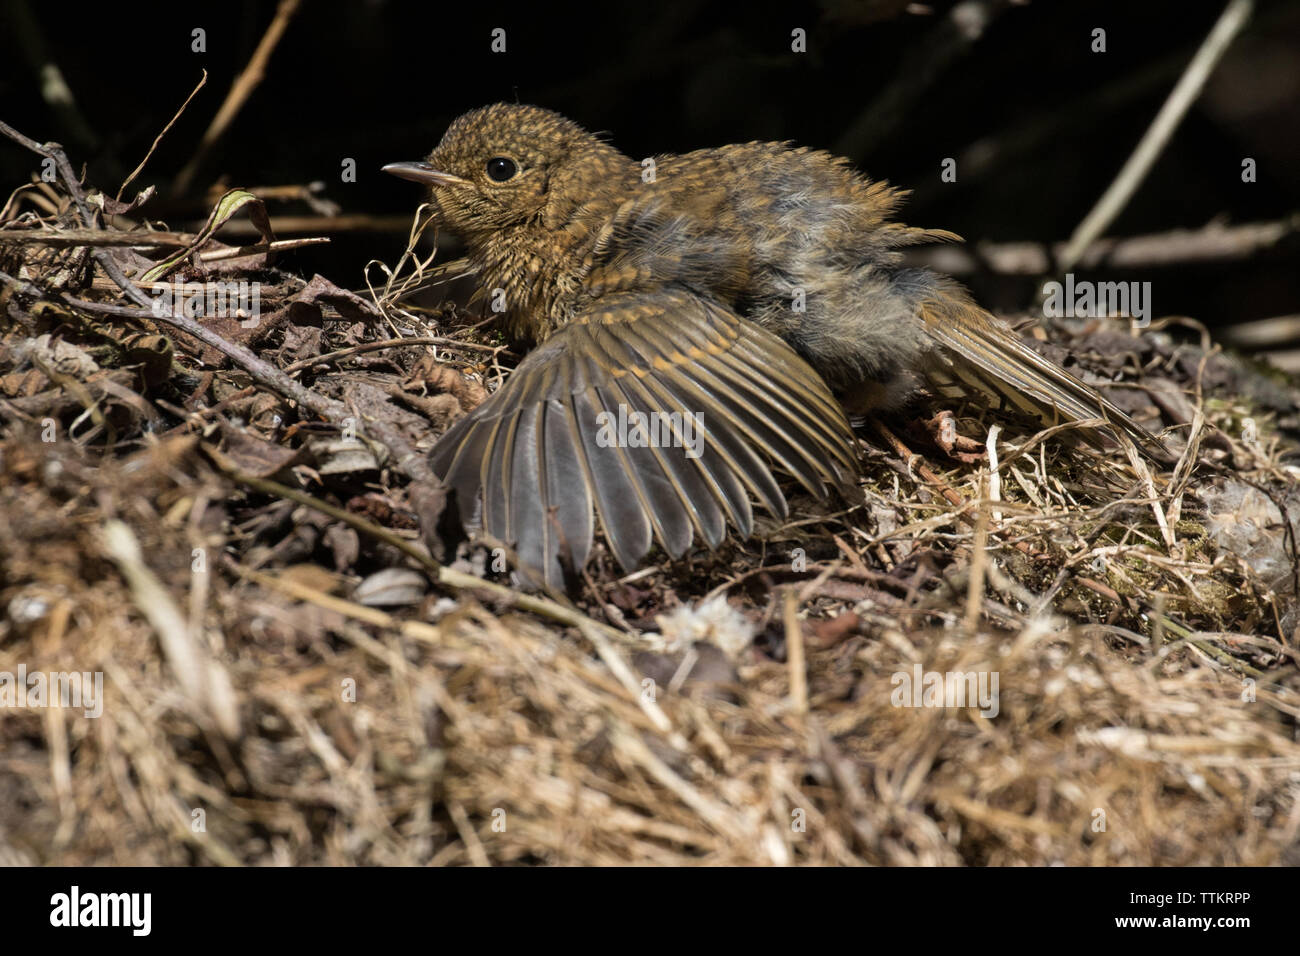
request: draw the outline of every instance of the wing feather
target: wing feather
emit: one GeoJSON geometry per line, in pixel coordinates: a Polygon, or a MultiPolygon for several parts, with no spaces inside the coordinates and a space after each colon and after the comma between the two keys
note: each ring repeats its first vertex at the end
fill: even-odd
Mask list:
{"type": "Polygon", "coordinates": [[[670,287],[651,293],[614,293],[604,296],[530,353],[500,389],[447,432],[432,452],[432,467],[455,491],[464,524],[511,545],[520,559],[519,580],[563,587],[566,554],[576,570],[589,558],[597,515],[613,555],[626,570],[635,568],[656,540],[671,557],[681,556],[697,537],[710,547],[719,545],[729,524],[745,536],[753,530],[752,498],[782,517],[788,509],[774,473],[786,472],[820,498],[831,488],[849,488],[855,469],[853,434],[825,384],[782,339],[683,288],[670,287]],[[655,423],[648,440],[618,435],[609,427],[619,422],[621,418],[655,423]]]}

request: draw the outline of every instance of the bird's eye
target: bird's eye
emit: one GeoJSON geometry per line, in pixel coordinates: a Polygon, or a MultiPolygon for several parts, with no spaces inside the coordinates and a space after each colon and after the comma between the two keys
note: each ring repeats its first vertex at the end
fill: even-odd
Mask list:
{"type": "Polygon", "coordinates": [[[517,174],[518,170],[515,162],[508,158],[502,157],[495,157],[488,160],[486,170],[490,179],[496,182],[504,182],[509,180],[517,174]]]}

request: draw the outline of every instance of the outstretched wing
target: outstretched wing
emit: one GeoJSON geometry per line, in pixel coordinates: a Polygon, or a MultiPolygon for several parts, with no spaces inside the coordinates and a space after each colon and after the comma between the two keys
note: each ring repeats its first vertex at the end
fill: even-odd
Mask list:
{"type": "MultiPolygon", "coordinates": [[[[1161,440],[1142,427],[1092,387],[1031,349],[1011,332],[959,292],[945,292],[923,301],[918,309],[929,337],[946,349],[927,369],[927,378],[940,393],[950,396],[975,392],[990,396],[1007,406],[1019,408],[1051,424],[1055,420],[1105,420],[1113,432],[1128,436],[1144,454],[1158,461],[1170,460],[1170,452],[1161,440]]],[[[1087,436],[1095,443],[1100,443],[1096,430],[1089,429],[1087,436]]]]}
{"type": "Polygon", "coordinates": [[[432,468],[455,490],[464,523],[514,547],[525,576],[562,586],[561,554],[581,569],[589,555],[594,533],[593,505],[614,555],[625,569],[633,570],[655,540],[675,559],[686,551],[696,534],[712,548],[722,542],[728,522],[745,536],[752,530],[751,496],[780,517],[788,511],[772,469],[783,470],[820,498],[828,485],[847,488],[856,472],[852,433],[840,407],[818,375],[780,338],[685,289],[670,287],[650,293],[606,295],[532,351],[499,390],[446,433],[432,452],[432,468]]]}

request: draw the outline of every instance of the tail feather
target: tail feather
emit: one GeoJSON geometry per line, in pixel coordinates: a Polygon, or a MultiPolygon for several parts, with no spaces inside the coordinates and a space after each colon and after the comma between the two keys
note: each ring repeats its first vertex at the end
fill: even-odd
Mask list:
{"type": "Polygon", "coordinates": [[[1081,429],[1092,443],[1103,448],[1102,434],[1121,435],[1132,441],[1145,456],[1163,463],[1173,458],[1167,446],[1089,385],[1028,347],[1001,323],[958,292],[945,290],[924,300],[918,308],[930,338],[940,346],[926,374],[933,388],[948,397],[977,393],[993,397],[1001,403],[1029,412],[1048,424],[1070,421],[1104,420],[1106,427],[1081,429]]]}

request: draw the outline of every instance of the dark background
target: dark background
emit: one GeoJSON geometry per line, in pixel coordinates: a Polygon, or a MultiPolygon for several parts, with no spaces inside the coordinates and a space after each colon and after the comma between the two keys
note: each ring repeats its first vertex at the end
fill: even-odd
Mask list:
{"type": "MultiPolygon", "coordinates": [[[[60,140],[93,184],[113,194],[207,68],[209,80],[127,193],[154,182],[161,192],[144,212],[177,228],[191,228],[205,216],[204,195],[215,181],[249,187],[324,181],[324,195],[348,214],[409,215],[420,197],[417,188],[378,172],[384,162],[425,156],[454,115],[491,101],[517,99],[561,110],[636,157],[752,139],[790,139],[849,155],[866,173],[916,190],[903,215],[911,224],[952,229],[970,240],[1065,240],[1117,173],[1225,3],[1064,0],[980,4],[990,18],[978,40],[961,41],[942,2],[919,14],[897,0],[727,4],[688,2],[603,3],[586,7],[547,3],[304,2],[272,57],[264,79],[181,201],[168,196],[170,181],[184,164],[271,20],[275,3],[61,5],[0,0],[0,118],[38,140],[60,140]],[[40,68],[52,59],[64,73],[84,124],[57,114],[41,99],[40,68]],[[357,159],[358,182],[340,182],[342,158],[357,159]],[[192,28],[207,30],[207,53],[190,52],[192,28]],[[957,183],[940,182],[940,162],[957,159],[957,183]],[[507,53],[490,52],[492,28],[506,29],[507,53]],[[791,52],[791,29],[807,30],[807,53],[791,52]],[[1090,52],[1095,27],[1107,31],[1107,53],[1090,52]]],[[[1300,206],[1300,1],[1262,2],[1109,236],[1286,218],[1300,206]],[[1258,162],[1258,182],[1241,182],[1241,160],[1249,155],[1258,162]]],[[[1105,276],[1153,281],[1155,315],[1189,314],[1213,326],[1300,311],[1295,237],[1247,261],[1105,276]]],[[[281,267],[359,288],[366,259],[394,261],[405,243],[404,227],[338,234],[330,247],[287,254],[281,267]]],[[[965,277],[987,304],[1004,310],[1030,306],[1037,282],[965,277]]],[[[32,176],[34,156],[0,141],[0,185],[6,193],[32,176]]],[[[299,203],[273,205],[273,216],[307,214],[299,203]]]]}

